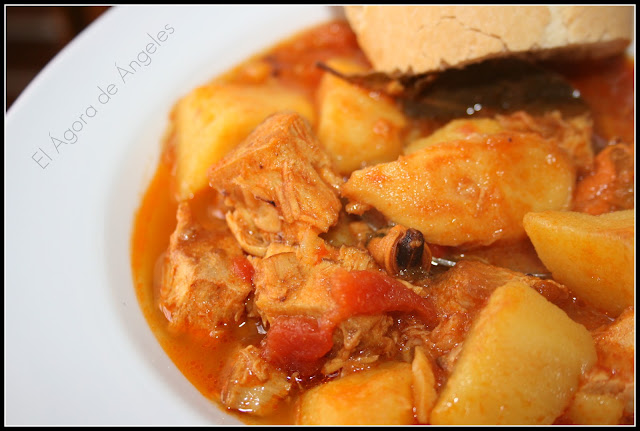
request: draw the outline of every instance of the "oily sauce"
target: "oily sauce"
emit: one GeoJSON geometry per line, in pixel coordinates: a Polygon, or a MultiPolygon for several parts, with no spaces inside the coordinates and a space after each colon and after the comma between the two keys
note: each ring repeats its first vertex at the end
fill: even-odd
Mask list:
{"type": "MultiPolygon", "coordinates": [[[[258,344],[264,335],[264,330],[257,321],[249,319],[237,326],[215,334],[175,333],[168,329],[167,320],[158,305],[159,277],[165,251],[169,243],[169,238],[176,226],[177,203],[173,162],[173,147],[170,138],[165,144],[161,160],[136,213],[131,242],[131,261],[135,289],[141,309],[150,327],[167,354],[190,382],[207,398],[218,403],[221,389],[225,363],[229,354],[241,345],[258,344]]],[[[333,21],[302,33],[264,53],[250,59],[216,80],[226,82],[259,83],[271,79],[304,92],[313,100],[313,94],[324,72],[316,67],[316,62],[338,57],[347,57],[368,66],[366,58],[357,45],[356,38],[345,21],[333,21]]],[[[554,66],[566,76],[578,88],[593,110],[597,139],[604,142],[618,138],[634,143],[634,110],[633,91],[634,65],[632,60],[620,56],[611,59],[554,66]]],[[[190,202],[199,221],[206,222],[206,218],[221,218],[223,213],[213,191],[206,190],[195,195],[190,202]]],[[[290,400],[274,417],[260,418],[229,411],[244,422],[254,424],[294,424],[294,400],[290,400]]],[[[250,276],[251,269],[239,260],[236,270],[241,277],[250,276]]]]}

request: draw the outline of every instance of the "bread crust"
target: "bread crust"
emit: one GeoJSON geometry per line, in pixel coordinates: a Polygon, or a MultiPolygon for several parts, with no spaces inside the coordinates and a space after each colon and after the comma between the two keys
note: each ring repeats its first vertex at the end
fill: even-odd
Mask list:
{"type": "Polygon", "coordinates": [[[512,6],[345,6],[345,14],[358,38],[360,45],[376,70],[389,73],[420,73],[462,66],[491,58],[514,55],[541,58],[560,56],[573,59],[605,57],[625,50],[634,35],[634,6],[541,6],[521,5],[512,6]]]}

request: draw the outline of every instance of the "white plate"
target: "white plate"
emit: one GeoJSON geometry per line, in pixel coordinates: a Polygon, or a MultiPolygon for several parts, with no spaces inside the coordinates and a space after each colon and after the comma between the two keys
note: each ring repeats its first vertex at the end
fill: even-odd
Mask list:
{"type": "Polygon", "coordinates": [[[158,161],[160,141],[171,105],[185,93],[255,53],[307,26],[339,16],[340,8],[324,6],[277,6],[141,7],[114,7],[72,42],[44,70],[13,105],[5,120],[5,424],[91,424],[239,424],[207,400],[187,381],[168,358],[149,329],[135,298],[129,260],[129,247],[134,213],[158,161]],[[139,55],[151,42],[157,45],[149,60],[139,55]],[[133,74],[123,71],[136,58],[142,65],[133,74]]]}
{"type": "MultiPolygon", "coordinates": [[[[169,110],[178,97],[257,52],[303,28],[340,15],[340,8],[324,6],[243,6],[175,7],[117,7],[109,11],[58,55],[15,102],[5,121],[5,424],[103,425],[114,424],[239,424],[203,397],[180,373],[162,349],[148,327],[135,298],[129,261],[129,244],[134,213],[154,171],[169,110]],[[158,44],[149,64],[128,75],[124,70],[151,43],[158,44]],[[62,145],[61,140],[71,137],[75,127],[77,142],[62,145]],[[165,41],[157,40],[159,32],[165,30],[165,41]],[[111,85],[112,96],[101,95],[111,85]]],[[[629,51],[635,55],[635,43],[629,51]]]]}

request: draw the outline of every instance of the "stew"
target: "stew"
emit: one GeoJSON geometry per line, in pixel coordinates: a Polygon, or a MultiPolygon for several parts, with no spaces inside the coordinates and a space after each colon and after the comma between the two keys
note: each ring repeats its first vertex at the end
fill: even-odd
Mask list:
{"type": "Polygon", "coordinates": [[[408,115],[398,100],[382,92],[351,83],[317,64],[321,63],[348,75],[369,72],[369,65],[346,21],[332,21],[298,34],[184,96],[173,108],[159,165],[137,211],[130,249],[136,294],[147,321],[168,356],[199,391],[225,411],[250,424],[634,424],[635,283],[634,278],[634,63],[624,56],[595,61],[544,64],[578,89],[589,110],[571,117],[555,110],[535,115],[524,110],[487,116],[469,115],[447,120],[408,115]]]}

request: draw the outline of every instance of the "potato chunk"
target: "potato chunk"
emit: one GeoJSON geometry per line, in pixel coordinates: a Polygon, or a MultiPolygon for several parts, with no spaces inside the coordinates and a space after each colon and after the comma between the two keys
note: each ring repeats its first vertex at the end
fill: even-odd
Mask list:
{"type": "Polygon", "coordinates": [[[565,119],[558,111],[548,112],[541,116],[533,116],[523,111],[518,111],[508,115],[497,115],[495,119],[491,118],[479,118],[457,119],[451,121],[428,136],[414,141],[405,148],[405,154],[409,154],[431,145],[452,140],[465,139],[474,134],[491,134],[506,130],[514,132],[529,133],[534,133],[545,139],[552,140],[569,155],[580,173],[585,173],[591,169],[594,157],[591,145],[592,125],[591,117],[586,114],[565,119]]]}
{"type": "Polygon", "coordinates": [[[567,209],[570,203],[575,179],[575,168],[565,152],[556,145],[535,134],[525,134],[514,132],[502,132],[490,135],[475,135],[463,140],[453,141],[430,146],[407,156],[402,156],[396,161],[355,171],[343,188],[343,195],[356,204],[365,204],[376,208],[395,223],[420,230],[427,242],[448,246],[471,245],[488,245],[499,239],[512,239],[525,237],[522,219],[527,212],[551,209],[567,209]]]}
{"type": "Polygon", "coordinates": [[[565,409],[578,385],[579,379],[596,361],[596,353],[592,337],[584,327],[571,320],[562,310],[549,302],[533,289],[520,282],[509,282],[495,290],[486,306],[479,315],[466,340],[452,374],[447,382],[431,415],[431,424],[551,424],[565,409]]]}
{"type": "Polygon", "coordinates": [[[411,365],[407,363],[392,363],[368,370],[355,373],[321,385],[303,394],[299,406],[297,421],[298,425],[408,425],[414,423],[412,393],[412,374],[411,365]]]}
{"type": "MultiPolygon", "coordinates": [[[[402,150],[403,144],[402,134],[407,122],[403,114],[392,100],[380,94],[375,94],[330,74],[325,73],[318,91],[319,109],[318,138],[333,159],[335,169],[342,174],[348,174],[355,170],[368,165],[395,160],[402,150]]],[[[329,64],[337,70],[344,73],[362,73],[366,70],[350,62],[333,60],[329,64]]]]}
{"type": "Polygon", "coordinates": [[[594,156],[592,146],[592,120],[589,114],[584,114],[564,119],[559,111],[548,112],[540,116],[532,116],[522,110],[509,115],[500,115],[496,117],[501,126],[507,130],[536,133],[544,138],[553,140],[570,155],[580,174],[588,172],[592,167],[594,156]]]}
{"type": "Polygon", "coordinates": [[[579,392],[573,401],[569,409],[568,414],[574,424],[587,425],[615,425],[619,423],[620,418],[623,414],[624,408],[623,402],[614,396],[607,394],[594,394],[579,392]]]}
{"type": "Polygon", "coordinates": [[[524,218],[524,226],[541,260],[550,271],[557,281],[566,285],[579,298],[598,308],[617,316],[626,307],[634,304],[634,245],[635,231],[634,224],[635,210],[626,210],[596,216],[574,212],[559,212],[549,211],[527,214],[524,218]]]}
{"type": "Polygon", "coordinates": [[[456,140],[464,139],[475,134],[490,134],[499,132],[504,130],[498,121],[490,118],[476,118],[474,119],[459,119],[453,120],[426,137],[415,140],[408,145],[404,150],[404,154],[411,154],[422,149],[435,144],[456,140]]]}
{"type": "Polygon", "coordinates": [[[429,341],[434,345],[443,356],[438,356],[438,363],[447,377],[451,373],[456,360],[459,348],[464,342],[473,322],[482,310],[493,293],[497,288],[509,282],[517,281],[525,284],[537,291],[548,300],[558,306],[564,306],[569,300],[568,288],[551,280],[542,280],[538,278],[473,260],[463,260],[437,278],[429,287],[429,294],[434,300],[434,304],[439,316],[446,316],[428,336],[429,341]]]}
{"type": "Polygon", "coordinates": [[[220,84],[214,83],[194,90],[178,102],[173,112],[173,136],[176,147],[176,170],[179,199],[187,199],[194,193],[207,186],[207,169],[248,136],[253,129],[270,115],[283,110],[292,110],[298,112],[312,122],[315,120],[313,106],[303,95],[288,89],[273,85],[256,85],[220,84]]]}

